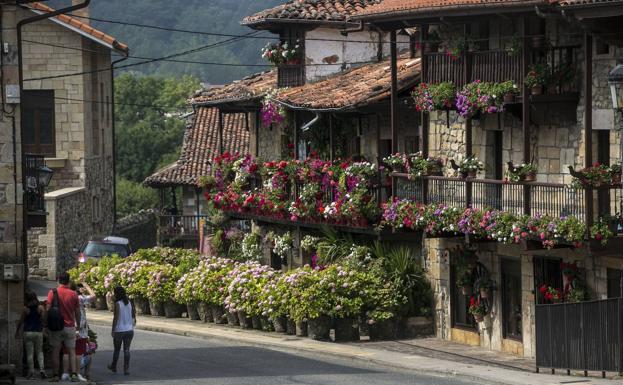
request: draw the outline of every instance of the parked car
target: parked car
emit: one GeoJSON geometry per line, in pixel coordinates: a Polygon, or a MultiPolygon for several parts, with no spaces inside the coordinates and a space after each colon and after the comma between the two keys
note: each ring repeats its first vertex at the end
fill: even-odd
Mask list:
{"type": "Polygon", "coordinates": [[[129,256],[132,252],[128,238],[126,238],[111,236],[106,237],[92,238],[84,244],[81,248],[75,251],[78,253],[77,258],[77,263],[83,263],[91,259],[99,259],[105,256],[116,254],[124,258],[129,256]]]}

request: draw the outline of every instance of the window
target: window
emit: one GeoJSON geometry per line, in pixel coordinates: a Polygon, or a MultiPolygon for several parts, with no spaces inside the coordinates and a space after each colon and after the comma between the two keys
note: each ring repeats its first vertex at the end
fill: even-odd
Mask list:
{"type": "Polygon", "coordinates": [[[474,330],[476,326],[473,318],[469,313],[469,295],[464,295],[461,290],[457,285],[457,267],[454,263],[451,265],[450,276],[450,298],[452,327],[469,328],[474,330]]]}
{"type": "Polygon", "coordinates": [[[596,51],[596,55],[609,55],[610,53],[610,45],[600,39],[596,39],[595,49],[596,51]]]}
{"type": "Polygon", "coordinates": [[[534,257],[534,268],[535,290],[535,298],[538,305],[545,302],[539,290],[540,287],[544,285],[559,289],[562,289],[563,285],[562,278],[562,272],[560,266],[562,259],[556,259],[540,257],[534,257]]]}
{"type": "Polygon", "coordinates": [[[28,153],[42,155],[50,157],[55,157],[55,113],[54,90],[23,90],[22,110],[21,114],[24,136],[22,139],[24,153],[28,153]]]}
{"type": "Polygon", "coordinates": [[[522,304],[521,281],[521,262],[518,260],[502,259],[501,264],[502,275],[501,284],[502,306],[503,318],[502,316],[504,338],[517,339],[521,340],[522,336],[522,304]]]}
{"type": "Polygon", "coordinates": [[[623,297],[623,270],[611,269],[607,269],[607,294],[608,298],[614,298],[623,297]]]}

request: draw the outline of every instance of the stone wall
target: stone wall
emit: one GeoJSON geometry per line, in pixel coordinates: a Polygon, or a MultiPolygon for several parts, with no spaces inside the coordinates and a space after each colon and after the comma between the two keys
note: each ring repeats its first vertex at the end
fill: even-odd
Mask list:
{"type": "Polygon", "coordinates": [[[132,250],[136,250],[154,247],[157,246],[157,223],[158,217],[155,210],[141,210],[139,212],[120,219],[117,224],[115,233],[114,235],[129,239],[132,250]]]}

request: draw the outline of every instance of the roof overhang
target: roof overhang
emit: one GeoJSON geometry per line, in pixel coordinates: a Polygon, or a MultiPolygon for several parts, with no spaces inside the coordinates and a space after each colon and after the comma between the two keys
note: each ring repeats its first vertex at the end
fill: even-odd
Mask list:
{"type": "Polygon", "coordinates": [[[296,25],[309,29],[313,29],[321,27],[325,27],[339,29],[351,28],[359,25],[359,22],[322,20],[314,19],[298,19],[276,18],[265,18],[246,22],[242,20],[241,25],[258,30],[266,30],[277,33],[282,29],[287,27],[298,26],[296,25]]]}
{"type": "MultiPolygon", "coordinates": [[[[61,21],[57,17],[47,19],[61,26],[79,34],[84,37],[97,43],[125,57],[129,55],[128,51],[120,48],[116,40],[113,44],[109,44],[109,43],[94,36],[86,32],[81,29],[61,21]]],[[[46,14],[46,12],[36,9],[29,7],[25,7],[29,10],[39,15],[46,14]]]]}

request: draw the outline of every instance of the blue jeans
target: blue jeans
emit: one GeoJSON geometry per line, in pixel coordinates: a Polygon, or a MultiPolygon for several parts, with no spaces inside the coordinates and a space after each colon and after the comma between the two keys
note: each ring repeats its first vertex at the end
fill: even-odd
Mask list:
{"type": "Polygon", "coordinates": [[[123,344],[124,356],[124,370],[127,370],[129,368],[130,354],[130,346],[134,335],[134,331],[129,331],[125,332],[113,332],[113,347],[114,345],[113,360],[111,366],[116,369],[119,356],[122,344],[123,344]]]}

